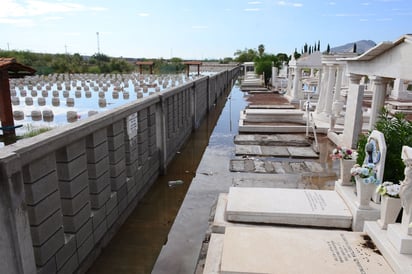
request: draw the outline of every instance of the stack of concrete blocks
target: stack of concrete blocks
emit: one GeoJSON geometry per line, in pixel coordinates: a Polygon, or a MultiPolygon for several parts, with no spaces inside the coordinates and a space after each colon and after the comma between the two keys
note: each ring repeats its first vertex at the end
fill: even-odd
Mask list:
{"type": "Polygon", "coordinates": [[[112,192],[109,200],[114,204],[113,208],[107,209],[107,224],[109,228],[112,226],[120,214],[124,211],[127,206],[126,172],[125,151],[124,140],[125,136],[123,120],[115,122],[107,128],[108,132],[109,172],[111,190],[112,192]]]}
{"type": "MultiPolygon", "coordinates": [[[[83,261],[86,256],[93,249],[93,234],[89,193],[87,166],[86,143],[86,139],[81,139],[66,146],[56,152],[57,172],[58,176],[61,202],[63,219],[63,228],[66,235],[67,242],[61,250],[67,258],[61,257],[69,262],[64,265],[71,271],[76,269],[79,262],[83,261]]],[[[57,268],[60,272],[58,257],[56,254],[56,262],[57,268]]]]}
{"type": "Polygon", "coordinates": [[[148,172],[145,176],[145,181],[148,180],[150,181],[150,178],[157,177],[159,173],[160,162],[159,161],[159,150],[157,146],[157,133],[156,110],[156,106],[151,106],[146,110],[148,111],[147,116],[147,127],[148,149],[148,158],[145,164],[149,166],[148,172]]]}
{"type": "MultiPolygon", "coordinates": [[[[126,170],[127,198],[128,204],[132,202],[140,189],[137,185],[139,175],[138,150],[137,140],[138,140],[137,132],[135,132],[131,138],[127,134],[126,138],[129,139],[125,141],[125,150],[126,170]]],[[[127,133],[127,125],[125,125],[125,130],[127,133]]]]}
{"type": "Polygon", "coordinates": [[[91,214],[93,230],[93,239],[95,245],[102,239],[108,228],[107,225],[107,215],[112,212],[106,209],[112,209],[116,203],[116,199],[111,199],[111,192],[109,176],[109,163],[108,150],[107,131],[105,127],[94,132],[86,138],[87,167],[88,171],[88,178],[91,209],[92,208],[91,214]]]}
{"type": "MultiPolygon", "coordinates": [[[[23,167],[23,179],[26,196],[24,201],[26,202],[35,259],[35,261],[40,273],[46,273],[57,268],[56,265],[62,266],[65,262],[65,259],[57,261],[59,251],[65,244],[65,237],[63,228],[62,209],[60,202],[60,192],[58,188],[58,183],[56,161],[54,153],[51,153],[39,159],[38,159],[23,167]]],[[[67,238],[68,244],[73,246],[74,238],[67,238]]]]}

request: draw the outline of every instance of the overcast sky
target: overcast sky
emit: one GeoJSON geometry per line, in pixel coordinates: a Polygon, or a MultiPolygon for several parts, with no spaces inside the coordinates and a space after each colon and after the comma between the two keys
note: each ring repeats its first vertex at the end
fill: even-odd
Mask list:
{"type": "Polygon", "coordinates": [[[282,1],[274,0],[249,1],[237,0],[56,0],[0,0],[0,49],[21,50],[49,53],[79,53],[83,55],[92,55],[98,52],[114,57],[128,57],[163,58],[178,57],[186,59],[196,59],[233,57],[234,52],[239,49],[252,48],[257,49],[259,44],[264,44],[266,52],[291,54],[296,47],[300,51],[305,42],[312,46],[320,39],[322,51],[326,49],[327,44],[333,47],[364,39],[378,42],[395,40],[407,33],[412,33],[412,0],[337,0],[333,1],[313,0],[282,1]]]}

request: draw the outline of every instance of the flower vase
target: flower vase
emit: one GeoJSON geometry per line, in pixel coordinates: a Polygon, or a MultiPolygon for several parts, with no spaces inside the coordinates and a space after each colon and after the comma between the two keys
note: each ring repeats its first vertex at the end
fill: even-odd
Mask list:
{"type": "Polygon", "coordinates": [[[348,186],[352,185],[350,181],[351,179],[351,173],[350,171],[356,162],[355,160],[349,159],[342,159],[341,157],[340,162],[340,176],[339,183],[343,186],[348,186]]]}
{"type": "Polygon", "coordinates": [[[388,224],[392,224],[396,222],[397,217],[401,209],[401,202],[400,198],[396,198],[390,197],[385,195],[381,197],[381,204],[380,219],[378,220],[378,224],[380,225],[382,229],[386,230],[388,224]]]}
{"type": "Polygon", "coordinates": [[[371,209],[370,204],[371,199],[373,194],[374,194],[376,187],[377,186],[373,183],[364,183],[362,178],[358,176],[355,176],[356,183],[357,199],[357,205],[359,209],[363,209],[366,210],[371,209]]]}

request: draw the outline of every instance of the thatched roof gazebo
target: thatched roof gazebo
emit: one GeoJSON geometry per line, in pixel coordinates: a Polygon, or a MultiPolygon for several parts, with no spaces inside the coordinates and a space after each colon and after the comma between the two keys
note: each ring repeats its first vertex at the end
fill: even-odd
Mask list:
{"type": "Polygon", "coordinates": [[[16,62],[15,58],[4,58],[0,57],[0,117],[1,125],[0,129],[3,131],[3,135],[15,135],[15,129],[12,110],[11,100],[9,78],[22,78],[26,76],[34,75],[36,70],[30,67],[20,64],[16,62]]]}

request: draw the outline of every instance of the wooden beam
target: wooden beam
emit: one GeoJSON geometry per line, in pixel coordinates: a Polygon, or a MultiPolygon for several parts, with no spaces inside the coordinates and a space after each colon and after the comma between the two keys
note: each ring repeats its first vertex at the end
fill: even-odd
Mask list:
{"type": "Polygon", "coordinates": [[[0,70],[0,115],[1,125],[3,128],[3,135],[15,135],[14,122],[12,110],[11,98],[10,91],[9,80],[9,76],[7,70],[0,70]]]}

